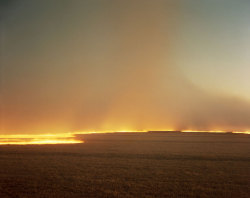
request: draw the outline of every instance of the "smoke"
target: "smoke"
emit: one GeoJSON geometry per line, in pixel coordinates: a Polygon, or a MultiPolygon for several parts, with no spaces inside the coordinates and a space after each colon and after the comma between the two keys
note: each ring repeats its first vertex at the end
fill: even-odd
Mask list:
{"type": "Polygon", "coordinates": [[[113,22],[116,29],[114,35],[118,35],[117,42],[113,46],[115,50],[111,53],[113,57],[109,57],[112,61],[106,69],[110,71],[112,78],[110,87],[113,91],[106,102],[104,98],[107,94],[99,95],[93,100],[94,104],[88,107],[90,109],[83,108],[77,116],[78,123],[79,128],[90,125],[95,127],[89,129],[106,130],[121,130],[125,128],[141,130],[174,129],[182,130],[185,129],[208,130],[245,130],[249,128],[250,104],[242,99],[220,96],[207,92],[192,84],[178,69],[173,61],[171,48],[173,44],[171,39],[175,36],[173,30],[178,23],[175,18],[177,15],[176,11],[178,5],[173,5],[169,4],[162,7],[162,4],[152,4],[147,2],[137,4],[130,4],[115,14],[116,18],[113,22]],[[99,125],[91,122],[98,120],[99,125]],[[81,119],[86,116],[85,122],[81,119]]]}
{"type": "Polygon", "coordinates": [[[10,33],[8,44],[6,48],[6,89],[10,91],[5,93],[5,115],[7,132],[25,132],[36,133],[45,131],[60,132],[67,131],[124,130],[165,130],[169,129],[178,130],[188,129],[203,130],[246,130],[250,128],[250,104],[242,99],[211,93],[190,82],[175,64],[173,47],[176,39],[175,32],[178,25],[178,4],[168,1],[138,1],[94,1],[50,2],[38,2],[26,1],[30,8],[23,6],[16,10],[16,18],[6,19],[7,27],[6,31],[10,33]],[[14,25],[17,20],[24,26],[14,25]],[[17,17],[25,12],[27,14],[21,18],[17,17]],[[29,20],[30,14],[34,17],[29,20]],[[37,10],[36,14],[31,10],[37,10]]]}

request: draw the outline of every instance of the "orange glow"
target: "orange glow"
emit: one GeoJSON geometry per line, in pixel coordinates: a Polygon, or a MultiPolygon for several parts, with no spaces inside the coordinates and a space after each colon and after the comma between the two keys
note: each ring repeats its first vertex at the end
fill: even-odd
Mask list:
{"type": "Polygon", "coordinates": [[[49,138],[47,139],[52,138],[52,139],[55,138],[67,138],[74,137],[74,134],[72,133],[61,133],[57,134],[23,134],[7,135],[0,135],[1,140],[2,138],[6,139],[10,138],[10,139],[14,138],[12,139],[18,139],[21,138],[19,139],[27,138],[25,139],[34,138],[49,138]]]}
{"type": "Polygon", "coordinates": [[[0,145],[32,145],[36,144],[40,145],[45,144],[70,144],[83,143],[83,141],[71,139],[60,140],[56,139],[35,139],[37,140],[25,141],[18,141],[12,140],[4,141],[0,141],[0,145]]]}
{"type": "Polygon", "coordinates": [[[250,130],[248,131],[235,131],[231,133],[242,134],[250,134],[250,130]]]}
{"type": "Polygon", "coordinates": [[[181,130],[181,132],[204,132],[217,133],[226,133],[229,131],[217,130],[181,130]]]}
{"type": "Polygon", "coordinates": [[[223,130],[225,131],[221,130],[181,130],[181,132],[187,132],[185,133],[192,132],[199,132],[214,133],[228,133],[232,132],[230,133],[241,134],[250,134],[250,130],[244,131],[227,131],[223,130]]]}
{"type": "MultiPolygon", "coordinates": [[[[32,135],[28,134],[6,135],[0,135],[0,145],[32,145],[53,144],[69,144],[84,143],[84,141],[82,140],[76,139],[76,135],[87,134],[98,134],[103,133],[101,134],[110,133],[130,133],[134,132],[139,133],[146,133],[150,131],[154,131],[171,132],[179,132],[190,133],[194,132],[207,133],[228,133],[228,131],[216,130],[207,130],[203,131],[195,130],[183,130],[179,131],[170,129],[172,130],[131,130],[109,131],[97,131],[71,132],[67,133],[49,134],[44,134],[32,135]]],[[[231,133],[240,134],[250,134],[250,131],[234,131],[231,133]]]]}
{"type": "Polygon", "coordinates": [[[103,133],[132,133],[130,132],[142,133],[149,132],[146,130],[121,130],[115,131],[117,130],[112,131],[106,130],[108,131],[104,130],[106,131],[92,131],[84,132],[86,131],[75,132],[72,134],[88,134],[103,133]]]}
{"type": "Polygon", "coordinates": [[[115,131],[100,131],[80,132],[58,133],[56,134],[40,134],[34,135],[30,134],[26,134],[6,135],[0,135],[0,145],[32,145],[39,144],[37,145],[48,144],[68,144],[85,143],[83,142],[85,141],[76,139],[76,135],[79,134],[86,134],[105,133],[118,133],[137,132],[148,132],[146,131],[127,130],[123,129],[125,130],[115,131]]]}
{"type": "Polygon", "coordinates": [[[75,138],[74,134],[66,133],[62,133],[64,134],[54,134],[34,135],[30,135],[26,134],[20,135],[0,135],[0,145],[29,145],[40,144],[38,145],[47,144],[69,144],[84,143],[84,141],[75,139],[75,138]]]}
{"type": "Polygon", "coordinates": [[[83,142],[85,141],[76,139],[76,135],[79,134],[85,134],[104,133],[117,133],[136,132],[148,132],[146,131],[127,130],[123,129],[125,130],[115,131],[100,131],[80,132],[58,133],[56,134],[40,134],[34,135],[30,134],[26,134],[6,135],[0,135],[0,145],[32,145],[39,144],[37,145],[48,144],[68,144],[85,143],[83,142]]]}

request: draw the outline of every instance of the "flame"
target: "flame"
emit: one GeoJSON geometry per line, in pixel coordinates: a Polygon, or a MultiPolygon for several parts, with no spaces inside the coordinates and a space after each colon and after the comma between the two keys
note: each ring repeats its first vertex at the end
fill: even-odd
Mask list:
{"type": "Polygon", "coordinates": [[[40,145],[45,144],[70,144],[83,143],[83,141],[71,139],[60,140],[58,139],[35,139],[37,140],[25,141],[18,141],[14,140],[2,141],[1,140],[0,145],[32,145],[36,144],[40,145]]]}
{"type": "Polygon", "coordinates": [[[184,133],[193,132],[199,132],[214,133],[229,133],[229,132],[237,134],[250,134],[250,130],[242,131],[233,131],[219,130],[181,130],[181,132],[186,132],[184,133]]]}
{"type": "Polygon", "coordinates": [[[219,130],[181,130],[181,132],[188,132],[186,133],[191,132],[201,132],[214,133],[226,133],[229,131],[219,130]]]}
{"type": "Polygon", "coordinates": [[[113,131],[103,131],[73,132],[64,133],[48,134],[35,134],[37,135],[31,134],[26,134],[6,135],[0,135],[0,145],[32,145],[39,144],[37,145],[48,144],[68,144],[85,143],[83,142],[85,141],[76,139],[76,135],[85,134],[106,133],[116,133],[141,132],[146,132],[148,131],[129,130],[123,129],[125,130],[113,131]]]}
{"type": "Polygon", "coordinates": [[[130,133],[134,132],[139,133],[145,133],[149,131],[145,130],[115,130],[111,131],[109,130],[105,130],[103,131],[87,131],[89,132],[84,131],[74,132],[74,134],[89,134],[104,133],[130,133]]]}
{"type": "Polygon", "coordinates": [[[72,133],[63,133],[61,134],[46,134],[30,135],[26,134],[16,135],[0,135],[0,145],[27,145],[40,144],[38,145],[47,144],[69,144],[84,143],[84,141],[75,139],[75,135],[72,133]]]}
{"type": "Polygon", "coordinates": [[[78,132],[59,133],[53,134],[35,134],[37,135],[31,134],[26,134],[6,135],[0,135],[0,145],[32,145],[39,144],[37,145],[48,144],[68,144],[85,143],[83,142],[85,141],[76,139],[76,135],[83,134],[105,133],[117,133],[138,132],[146,132],[148,131],[143,131],[129,130],[123,129],[125,130],[115,131],[98,131],[78,132]]]}
{"type": "Polygon", "coordinates": [[[248,131],[235,131],[231,133],[242,134],[250,134],[250,130],[248,131]]]}
{"type": "MultiPolygon", "coordinates": [[[[48,134],[38,134],[34,135],[30,134],[26,134],[6,135],[0,135],[0,145],[32,145],[53,144],[71,144],[84,143],[84,141],[82,140],[76,139],[76,135],[86,134],[115,133],[130,133],[134,132],[139,133],[146,133],[150,131],[158,131],[160,130],[156,130],[121,130],[117,131],[92,131],[70,132],[66,133],[48,134]]],[[[178,132],[182,132],[186,133],[191,132],[196,132],[217,133],[228,133],[228,131],[218,130],[183,130],[179,131],[170,129],[166,130],[161,130],[160,131],[167,132],[173,131],[178,132]]],[[[250,130],[246,131],[232,131],[232,133],[239,134],[250,134],[250,130]]]]}

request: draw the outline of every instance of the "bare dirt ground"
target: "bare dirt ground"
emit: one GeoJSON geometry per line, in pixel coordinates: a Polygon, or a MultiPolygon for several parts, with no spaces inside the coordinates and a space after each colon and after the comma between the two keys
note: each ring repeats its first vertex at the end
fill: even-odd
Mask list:
{"type": "Polygon", "coordinates": [[[0,146],[0,197],[20,198],[53,197],[142,197],[168,197],[179,198],[198,197],[228,198],[232,197],[241,198],[250,198],[250,135],[238,134],[189,133],[125,133],[123,134],[103,134],[79,135],[85,142],[84,144],[66,145],[40,145],[18,146],[0,146]]]}

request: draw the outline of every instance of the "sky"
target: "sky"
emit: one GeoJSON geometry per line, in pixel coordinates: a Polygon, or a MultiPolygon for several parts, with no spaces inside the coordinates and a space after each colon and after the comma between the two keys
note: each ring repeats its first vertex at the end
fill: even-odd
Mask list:
{"type": "Polygon", "coordinates": [[[0,31],[1,39],[0,68],[0,134],[21,134],[60,133],[70,131],[106,131],[129,130],[212,130],[241,131],[250,130],[250,36],[250,0],[177,0],[84,0],[0,0],[0,31]]]}

